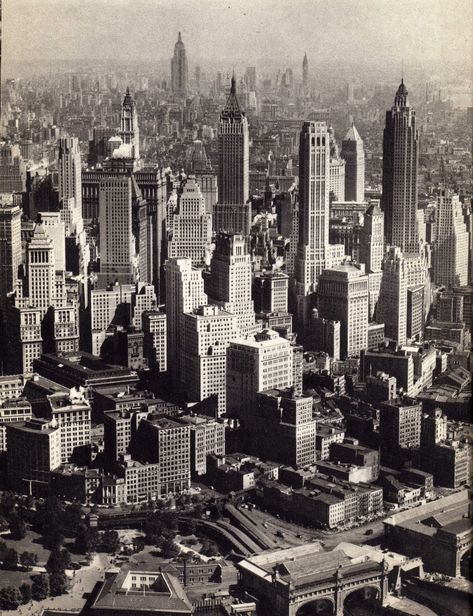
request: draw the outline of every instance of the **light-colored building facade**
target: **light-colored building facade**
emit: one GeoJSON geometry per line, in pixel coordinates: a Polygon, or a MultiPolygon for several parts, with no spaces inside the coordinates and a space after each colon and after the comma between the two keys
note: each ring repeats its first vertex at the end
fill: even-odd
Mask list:
{"type": "Polygon", "coordinates": [[[322,271],[341,261],[344,255],[344,245],[329,245],[329,229],[330,207],[329,198],[330,188],[330,132],[325,122],[305,122],[300,135],[299,164],[299,235],[295,266],[295,314],[299,333],[303,333],[307,328],[318,279],[322,271]]]}
{"type": "Polygon", "coordinates": [[[317,296],[318,308],[320,317],[340,321],[340,352],[342,358],[358,355],[362,349],[366,349],[368,345],[369,289],[369,279],[364,270],[364,266],[348,262],[330,269],[324,270],[319,278],[317,296]]]}
{"type": "Polygon", "coordinates": [[[123,284],[132,283],[134,279],[135,244],[132,227],[132,179],[128,176],[109,176],[101,180],[99,188],[99,220],[100,238],[99,242],[100,262],[100,273],[107,285],[116,281],[123,284]]]}
{"type": "Polygon", "coordinates": [[[237,324],[237,317],[214,305],[197,307],[193,312],[182,315],[182,336],[179,343],[181,351],[181,376],[182,390],[190,401],[202,401],[213,395],[217,395],[218,414],[226,412],[226,360],[228,343],[239,336],[239,330],[237,324]]]}
{"type": "Polygon", "coordinates": [[[437,206],[435,214],[435,222],[433,226],[432,251],[433,280],[434,284],[445,286],[449,288],[468,284],[468,230],[463,216],[462,205],[458,196],[447,190],[443,189],[437,198],[437,206]]]}
{"type": "Polygon", "coordinates": [[[201,270],[193,267],[191,258],[174,258],[167,261],[165,265],[166,279],[166,308],[167,330],[167,361],[172,382],[178,386],[181,372],[180,367],[180,354],[178,341],[180,341],[182,333],[182,315],[191,311],[199,306],[207,304],[207,297],[204,291],[204,283],[201,270]]]}
{"type": "Polygon", "coordinates": [[[263,391],[273,389],[284,389],[293,385],[293,348],[288,340],[280,337],[274,330],[264,330],[249,338],[232,341],[227,351],[227,409],[229,413],[242,417],[246,414],[257,393],[263,391]]]}
{"type": "Polygon", "coordinates": [[[172,215],[172,225],[169,230],[170,236],[168,243],[168,258],[186,257],[190,258],[194,266],[202,265],[210,256],[212,237],[212,216],[207,210],[205,200],[194,176],[189,176],[184,182],[178,195],[176,211],[172,215]]]}

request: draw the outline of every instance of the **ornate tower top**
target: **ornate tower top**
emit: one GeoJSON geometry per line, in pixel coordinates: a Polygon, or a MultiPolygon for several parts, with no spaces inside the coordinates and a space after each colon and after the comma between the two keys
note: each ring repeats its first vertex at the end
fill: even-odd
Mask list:
{"type": "Polygon", "coordinates": [[[409,106],[408,97],[408,92],[406,87],[402,78],[398,89],[396,93],[394,104],[397,107],[404,107],[404,108],[409,106]]]}
{"type": "Polygon", "coordinates": [[[236,83],[235,76],[232,74],[230,93],[227,100],[225,107],[221,114],[221,119],[241,119],[246,115],[241,109],[236,93],[236,83]]]}

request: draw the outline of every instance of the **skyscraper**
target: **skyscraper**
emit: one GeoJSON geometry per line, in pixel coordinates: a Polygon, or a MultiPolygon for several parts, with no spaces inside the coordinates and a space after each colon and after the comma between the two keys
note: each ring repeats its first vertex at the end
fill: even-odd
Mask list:
{"type": "Polygon", "coordinates": [[[255,331],[255,321],[254,304],[252,298],[252,267],[247,238],[240,235],[222,234],[217,235],[215,248],[211,260],[210,271],[205,280],[205,289],[211,303],[217,304],[230,313],[237,316],[237,324],[241,335],[247,335],[255,331]]]}
{"type": "Polygon", "coordinates": [[[367,273],[381,271],[381,267],[384,254],[384,219],[383,214],[379,206],[379,201],[374,201],[367,210],[364,216],[363,226],[360,231],[360,262],[365,265],[367,273]]]}
{"type": "Polygon", "coordinates": [[[178,196],[177,207],[172,217],[171,238],[168,243],[168,258],[189,257],[196,266],[204,263],[206,257],[210,257],[210,250],[212,238],[212,215],[206,211],[206,204],[200,188],[194,176],[189,176],[183,183],[181,190],[178,196]]]}
{"type": "Polygon", "coordinates": [[[300,136],[299,157],[299,239],[295,267],[295,285],[296,303],[295,310],[298,330],[300,334],[307,326],[313,301],[309,297],[315,292],[319,275],[326,269],[342,261],[344,254],[344,245],[329,245],[329,195],[330,173],[330,133],[325,122],[304,122],[300,136]]]}
{"type": "Polygon", "coordinates": [[[435,214],[435,222],[433,226],[432,248],[433,282],[450,288],[467,284],[468,280],[468,232],[464,219],[459,197],[448,190],[443,189],[437,198],[437,208],[435,214]]]}
{"type": "Polygon", "coordinates": [[[264,330],[246,339],[239,339],[231,341],[227,353],[227,408],[229,413],[243,419],[254,402],[257,393],[262,391],[285,388],[293,386],[293,368],[294,354],[290,341],[281,337],[274,330],[264,330]]]}
{"type": "Polygon", "coordinates": [[[182,41],[181,32],[178,32],[178,40],[175,44],[174,49],[174,54],[171,60],[171,85],[172,91],[175,96],[185,98],[187,94],[188,82],[188,65],[185,47],[182,41]]]}
{"type": "Polygon", "coordinates": [[[308,84],[309,74],[309,67],[307,55],[305,52],[302,65],[302,83],[304,88],[307,88],[308,84]]]}
{"type": "Polygon", "coordinates": [[[139,142],[139,133],[138,118],[136,106],[128,87],[121,108],[120,129],[120,134],[123,144],[128,144],[132,146],[131,155],[134,159],[140,159],[139,142]]]}
{"type": "Polygon", "coordinates": [[[237,317],[214,305],[199,306],[191,313],[184,314],[182,318],[181,357],[182,372],[181,377],[182,387],[190,401],[202,401],[212,395],[217,396],[217,407],[220,414],[226,412],[226,357],[229,341],[239,336],[237,325],[237,317]]]}
{"type": "Polygon", "coordinates": [[[363,225],[360,229],[359,236],[359,261],[364,265],[369,278],[369,309],[370,321],[374,316],[376,307],[378,300],[382,275],[382,264],[384,253],[384,217],[379,205],[379,201],[373,201],[365,213],[363,225]]]}
{"type": "Polygon", "coordinates": [[[340,329],[341,337],[341,354],[342,358],[359,355],[360,351],[368,347],[368,313],[369,279],[365,272],[363,265],[353,264],[348,262],[324,271],[319,279],[317,295],[317,300],[320,317],[339,321],[341,325],[340,329]]]}
{"type": "Polygon", "coordinates": [[[174,258],[168,260],[165,265],[166,289],[167,345],[167,360],[171,378],[175,386],[179,385],[180,367],[180,350],[179,341],[182,334],[182,315],[191,311],[199,306],[207,304],[207,297],[204,291],[204,283],[201,270],[193,267],[191,259],[187,258],[174,258]]]}
{"type": "Polygon", "coordinates": [[[99,219],[100,239],[99,243],[100,255],[100,276],[105,286],[116,281],[123,283],[130,283],[134,281],[133,268],[133,260],[135,256],[135,244],[132,226],[132,180],[130,176],[107,176],[100,182],[99,191],[99,219]]]}
{"type": "Polygon", "coordinates": [[[82,196],[81,173],[81,158],[79,144],[77,137],[65,137],[58,140],[58,177],[59,199],[64,203],[69,199],[75,199],[75,206],[80,212],[82,217],[82,196]]]}
{"type": "Polygon", "coordinates": [[[0,204],[0,311],[5,305],[7,294],[15,290],[18,277],[18,272],[22,259],[21,232],[21,208],[13,203],[12,199],[6,199],[7,195],[3,195],[0,204]]]}
{"type": "Polygon", "coordinates": [[[17,144],[5,143],[0,144],[0,193],[24,192],[26,189],[26,165],[22,158],[19,146],[17,144]]]}
{"type": "Polygon", "coordinates": [[[54,246],[53,240],[47,234],[44,225],[39,221],[35,226],[31,237],[27,245],[26,255],[27,257],[27,271],[29,304],[40,310],[43,318],[48,309],[52,304],[55,293],[55,271],[54,246]]]}
{"type": "Polygon", "coordinates": [[[250,219],[251,211],[250,206],[247,202],[249,198],[249,136],[248,121],[240,106],[236,93],[235,79],[233,75],[231,82],[231,89],[225,107],[221,113],[218,130],[218,158],[219,162],[218,175],[218,202],[214,209],[214,227],[216,231],[224,231],[247,235],[250,231],[250,219]]]}
{"type": "Polygon", "coordinates": [[[379,297],[376,313],[376,321],[385,324],[385,335],[401,344],[405,344],[407,337],[407,300],[408,278],[408,265],[399,247],[393,246],[385,256],[383,260],[382,267],[383,272],[379,297]]]}
{"type": "Polygon", "coordinates": [[[383,139],[383,158],[382,207],[385,217],[385,231],[388,244],[398,246],[405,252],[415,253],[419,251],[419,240],[417,228],[417,202],[418,146],[419,142],[415,112],[409,107],[408,92],[402,79],[396,94],[393,107],[386,114],[386,121],[383,139]]]}
{"type": "Polygon", "coordinates": [[[360,202],[364,201],[364,188],[365,170],[364,147],[363,142],[353,122],[342,143],[341,157],[346,161],[345,172],[345,200],[352,201],[360,202]]]}

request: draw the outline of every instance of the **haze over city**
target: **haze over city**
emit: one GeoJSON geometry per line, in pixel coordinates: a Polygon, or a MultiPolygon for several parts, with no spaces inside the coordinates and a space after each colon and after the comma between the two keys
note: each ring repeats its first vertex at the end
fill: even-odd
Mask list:
{"type": "Polygon", "coordinates": [[[400,73],[403,59],[406,74],[413,70],[442,76],[454,68],[456,78],[470,75],[469,62],[472,56],[471,32],[473,28],[471,3],[467,0],[450,0],[446,3],[435,0],[294,0],[199,0],[65,0],[4,0],[4,74],[8,76],[22,64],[56,61],[114,61],[168,63],[177,30],[182,31],[188,52],[193,61],[231,68],[245,66],[250,58],[264,69],[283,61],[288,64],[298,64],[304,51],[312,58],[313,71],[337,68],[340,73],[364,67],[377,68],[381,74],[400,73]]]}

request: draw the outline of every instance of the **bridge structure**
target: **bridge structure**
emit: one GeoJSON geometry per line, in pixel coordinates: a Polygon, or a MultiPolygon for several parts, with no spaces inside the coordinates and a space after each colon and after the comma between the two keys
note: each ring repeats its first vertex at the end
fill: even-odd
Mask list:
{"type": "Polygon", "coordinates": [[[353,599],[371,606],[385,606],[388,596],[388,579],[389,567],[387,563],[372,559],[367,555],[352,557],[350,550],[336,549],[325,553],[315,544],[308,544],[303,546],[265,553],[242,560],[237,564],[241,583],[251,595],[257,599],[264,614],[275,616],[342,616],[353,599]]]}

